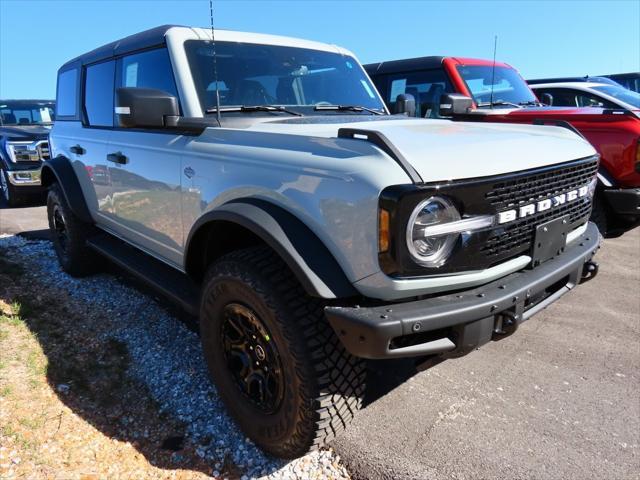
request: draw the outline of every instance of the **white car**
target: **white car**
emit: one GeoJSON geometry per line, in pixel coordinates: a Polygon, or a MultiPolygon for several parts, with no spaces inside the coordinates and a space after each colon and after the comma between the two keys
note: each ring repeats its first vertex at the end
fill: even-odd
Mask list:
{"type": "Polygon", "coordinates": [[[539,99],[544,103],[554,106],[589,107],[599,107],[621,109],[633,112],[636,116],[640,116],[640,94],[622,87],[609,84],[592,82],[559,82],[555,83],[536,84],[530,85],[539,99]]]}

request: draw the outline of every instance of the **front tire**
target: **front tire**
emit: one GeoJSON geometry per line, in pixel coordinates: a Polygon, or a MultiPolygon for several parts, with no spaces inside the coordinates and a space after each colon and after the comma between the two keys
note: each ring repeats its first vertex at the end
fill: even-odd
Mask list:
{"type": "Polygon", "coordinates": [[[234,252],[221,258],[209,269],[204,286],[200,312],[200,330],[203,349],[211,377],[228,409],[244,432],[265,451],[278,457],[295,458],[328,442],[349,423],[356,411],[360,408],[365,384],[365,366],[363,361],[347,353],[324,317],[322,304],[319,300],[308,297],[281,259],[268,248],[259,247],[234,252]]]}
{"type": "Polygon", "coordinates": [[[98,270],[102,260],[95,251],[91,250],[87,243],[88,238],[94,233],[94,226],[80,220],[71,210],[66,201],[59,185],[55,182],[49,189],[47,200],[47,213],[52,242],[59,262],[63,270],[74,277],[88,276],[98,270]]]}

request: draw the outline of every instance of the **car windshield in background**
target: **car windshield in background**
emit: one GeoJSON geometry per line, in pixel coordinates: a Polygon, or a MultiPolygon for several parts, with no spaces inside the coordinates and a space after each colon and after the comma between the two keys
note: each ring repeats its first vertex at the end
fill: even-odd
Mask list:
{"type": "MultiPolygon", "coordinates": [[[[225,109],[225,107],[258,106],[282,106],[291,111],[308,114],[373,114],[366,109],[384,112],[384,107],[373,86],[358,63],[354,58],[336,53],[302,48],[233,42],[216,42],[216,64],[221,111],[228,113],[240,113],[259,112],[269,114],[266,109],[256,110],[225,109]],[[315,111],[315,107],[331,105],[364,107],[360,109],[329,108],[315,111]]],[[[186,42],[186,50],[203,111],[216,111],[213,47],[209,42],[195,40],[186,42]]],[[[279,110],[269,109],[273,113],[279,110]]]]}
{"type": "Polygon", "coordinates": [[[478,106],[489,107],[493,98],[493,105],[499,107],[507,107],[533,105],[537,103],[537,99],[526,83],[514,69],[496,66],[494,71],[493,66],[458,66],[458,71],[464,80],[478,106]]]}
{"type": "Polygon", "coordinates": [[[593,89],[611,96],[621,101],[631,105],[637,108],[640,108],[640,94],[630,90],[620,87],[605,85],[601,86],[594,86],[593,89]]]}
{"type": "Polygon", "coordinates": [[[54,119],[54,103],[50,102],[34,102],[30,103],[24,102],[7,102],[0,101],[0,125],[36,125],[51,124],[54,119]]]}

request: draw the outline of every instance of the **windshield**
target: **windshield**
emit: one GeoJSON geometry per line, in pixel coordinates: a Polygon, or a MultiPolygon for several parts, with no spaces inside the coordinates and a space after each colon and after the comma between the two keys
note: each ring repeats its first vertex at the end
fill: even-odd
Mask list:
{"type": "Polygon", "coordinates": [[[640,94],[636,92],[620,87],[606,85],[596,86],[592,87],[593,89],[611,96],[621,101],[631,105],[637,108],[640,108],[640,94]]]}
{"type": "Polygon", "coordinates": [[[54,102],[9,102],[0,100],[0,125],[39,125],[52,123],[54,119],[54,102]]]}
{"type": "MultiPolygon", "coordinates": [[[[221,107],[271,105],[279,105],[298,112],[320,114],[361,114],[366,112],[349,110],[324,110],[315,112],[313,107],[325,105],[353,105],[384,112],[384,107],[375,89],[359,64],[354,58],[337,53],[293,47],[229,42],[216,42],[216,66],[221,107]]],[[[195,40],[186,42],[186,50],[197,91],[204,111],[216,107],[213,53],[212,45],[208,42],[195,40]]]]}
{"type": "Polygon", "coordinates": [[[491,93],[493,89],[493,103],[505,103],[504,107],[513,107],[509,104],[521,105],[534,104],[538,101],[527,84],[514,69],[500,66],[496,66],[494,73],[491,65],[483,66],[458,66],[457,68],[459,73],[465,82],[474,99],[477,104],[486,104],[488,107],[492,97],[491,93]]]}

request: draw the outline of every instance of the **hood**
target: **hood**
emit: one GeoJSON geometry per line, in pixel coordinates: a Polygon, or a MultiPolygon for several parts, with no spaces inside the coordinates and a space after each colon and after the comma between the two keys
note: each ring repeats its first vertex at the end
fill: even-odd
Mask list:
{"type": "Polygon", "coordinates": [[[307,117],[255,124],[250,130],[278,133],[322,137],[337,137],[338,129],[344,127],[375,130],[385,135],[411,164],[425,182],[485,177],[546,166],[595,155],[596,151],[588,142],[566,128],[543,126],[508,124],[453,122],[446,120],[411,119],[400,117],[389,117],[377,120],[369,116],[369,121],[349,121],[345,118],[344,123],[320,123],[310,122],[307,117]]]}
{"type": "Polygon", "coordinates": [[[23,140],[25,141],[46,139],[48,136],[51,129],[51,125],[26,125],[22,126],[18,125],[4,126],[6,125],[0,125],[0,136],[5,137],[10,140],[23,140]]]}

